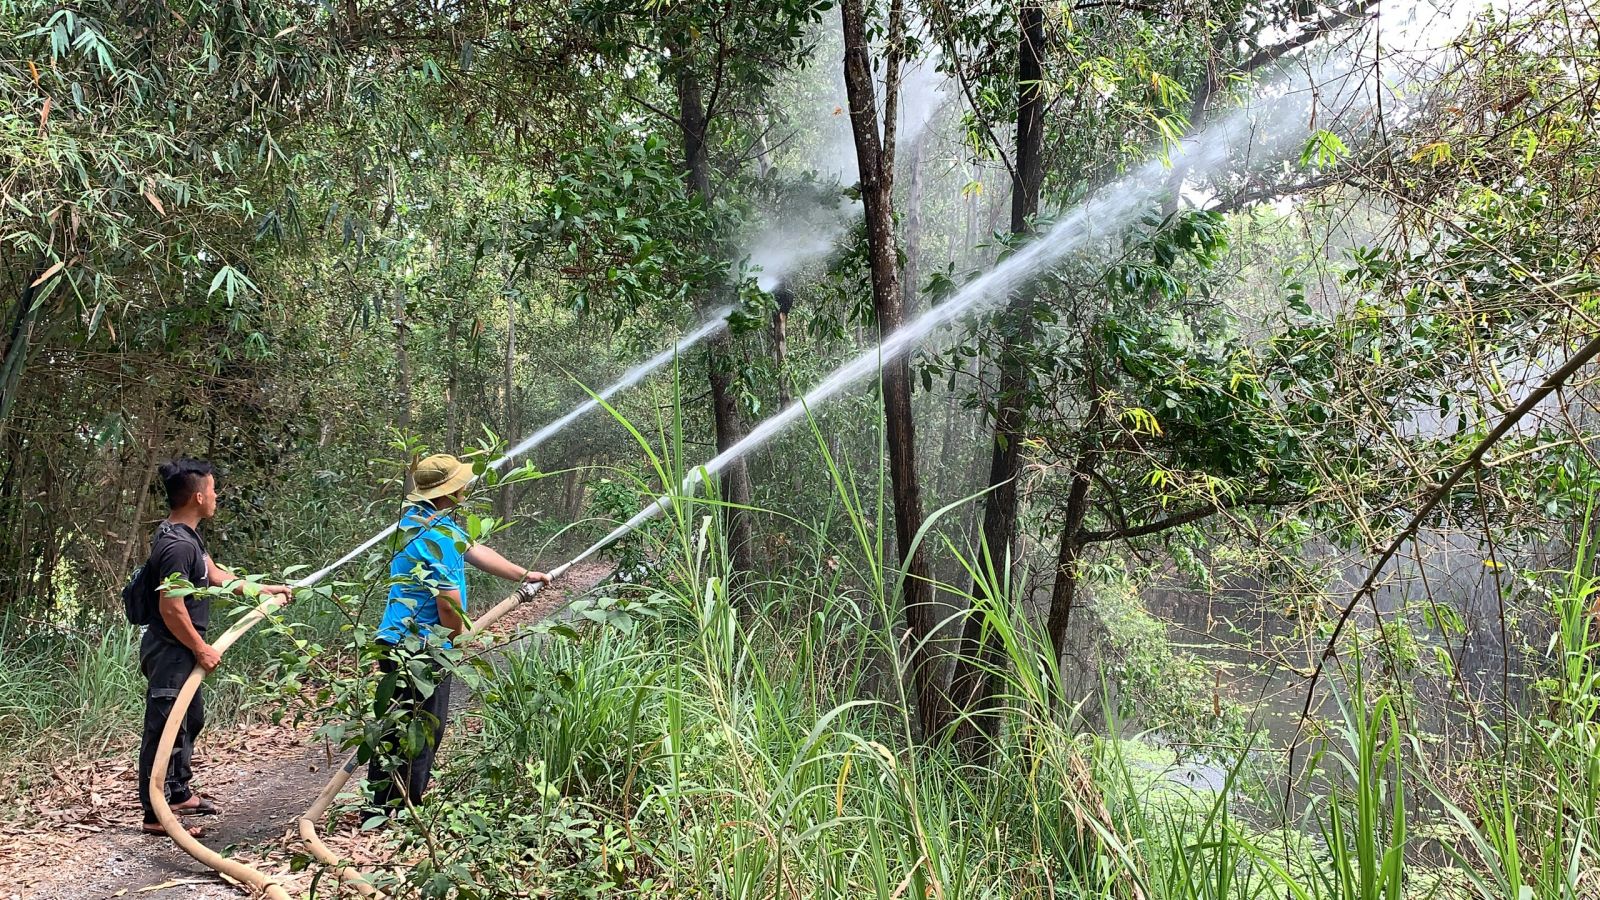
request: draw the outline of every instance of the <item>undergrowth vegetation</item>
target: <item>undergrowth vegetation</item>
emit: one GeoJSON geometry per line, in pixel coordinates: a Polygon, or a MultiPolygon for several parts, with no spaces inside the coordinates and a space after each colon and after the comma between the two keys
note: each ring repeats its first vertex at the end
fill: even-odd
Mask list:
{"type": "MultiPolygon", "coordinates": [[[[906,652],[885,622],[894,586],[875,578],[881,540],[859,484],[830,464],[850,550],[813,531],[819,555],[858,563],[793,569],[743,590],[729,576],[728,552],[713,513],[721,502],[674,494],[645,553],[655,566],[642,584],[614,584],[577,604],[579,614],[526,629],[492,650],[493,667],[460,665],[480,694],[453,737],[436,790],[385,833],[394,864],[370,876],[394,896],[961,898],[1141,898],[1145,900],[1496,900],[1500,898],[1579,900],[1600,891],[1600,756],[1594,644],[1586,618],[1596,584],[1587,546],[1565,578],[1541,574],[1559,630],[1549,649],[1542,710],[1492,726],[1468,777],[1439,769],[1402,705],[1359,675],[1337,685],[1342,720],[1308,722],[1306,747],[1294,773],[1275,772],[1249,745],[1214,758],[1216,783],[1189,784],[1177,776],[1187,763],[1148,733],[1123,733],[1114,712],[1092,724],[1041,651],[1041,638],[1020,621],[983,612],[1004,636],[1002,725],[994,742],[977,748],[919,730],[902,693],[906,652]]],[[[669,459],[653,456],[657,478],[638,489],[681,483],[684,471],[669,459]]],[[[1219,720],[1235,741],[1257,738],[1219,720]]]]}
{"type": "MultiPolygon", "coordinates": [[[[871,624],[875,603],[869,592],[847,591],[781,610],[770,604],[745,628],[721,577],[712,539],[634,602],[634,626],[544,631],[507,647],[474,712],[482,727],[454,744],[438,793],[393,833],[397,858],[412,861],[378,878],[403,896],[512,896],[526,890],[548,896],[948,898],[1064,897],[1397,900],[1404,898],[1584,898],[1599,888],[1594,644],[1570,631],[1552,653],[1568,667],[1552,683],[1552,716],[1512,721],[1463,796],[1434,784],[1418,739],[1386,698],[1328,725],[1297,788],[1308,795],[1290,819],[1275,826],[1271,803],[1253,802],[1240,787],[1252,765],[1250,753],[1229,761],[1219,790],[1179,783],[1175,756],[1133,735],[1085,732],[1068,710],[1012,682],[1002,739],[976,763],[943,740],[917,743],[903,706],[877,673],[896,664],[871,624]]],[[[1019,670],[1038,663],[1026,654],[1010,661],[1019,670]]],[[[1570,608],[1582,601],[1563,591],[1557,600],[1570,608]]]]}

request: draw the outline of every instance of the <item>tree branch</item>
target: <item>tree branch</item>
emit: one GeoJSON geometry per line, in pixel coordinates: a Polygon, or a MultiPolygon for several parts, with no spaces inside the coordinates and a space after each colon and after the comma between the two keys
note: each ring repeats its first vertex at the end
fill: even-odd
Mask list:
{"type": "Polygon", "coordinates": [[[1346,178],[1338,174],[1294,184],[1273,184],[1254,189],[1242,191],[1204,209],[1205,211],[1221,214],[1228,214],[1258,203],[1318,190],[1345,182],[1346,178]]]}
{"type": "Polygon", "coordinates": [[[657,106],[631,93],[624,92],[623,96],[628,100],[659,116],[676,125],[681,123],[680,117],[657,106]]]}
{"type": "Polygon", "coordinates": [[[1087,544],[1129,539],[1153,535],[1204,519],[1219,512],[1249,506],[1277,506],[1297,502],[1304,498],[1258,495],[1249,495],[1229,500],[1203,504],[1158,520],[1142,524],[1101,531],[1081,531],[1078,538],[1079,544],[1087,544]]]}
{"type": "Polygon", "coordinates": [[[1017,176],[1016,169],[975,100],[964,69],[960,62],[960,56],[955,52],[952,19],[948,6],[943,0],[939,0],[934,4],[942,20],[943,36],[948,38],[948,45],[944,48],[952,60],[952,67],[969,107],[1005,168],[1012,184],[1016,184],[1017,176]]]}
{"type": "Polygon", "coordinates": [[[1451,493],[1467,473],[1481,466],[1488,451],[1546,398],[1600,353],[1600,335],[1581,347],[1558,369],[1550,375],[1499,422],[1425,499],[1404,528],[1397,534],[1374,564],[1360,586],[1341,610],[1334,629],[1308,678],[1305,699],[1294,738],[1290,741],[1287,789],[1291,797],[1293,792],[1294,756],[1300,744],[1300,737],[1311,714],[1317,685],[1328,661],[1335,655],[1338,641],[1355,608],[1365,599],[1374,595],[1379,576],[1404,545],[1411,540],[1442,500],[1451,493]]]}
{"type": "Polygon", "coordinates": [[[1357,19],[1362,18],[1379,6],[1382,0],[1360,0],[1349,7],[1326,17],[1307,27],[1295,36],[1275,45],[1259,49],[1240,67],[1241,71],[1248,73],[1274,62],[1291,52],[1313,42],[1329,32],[1357,19]]]}

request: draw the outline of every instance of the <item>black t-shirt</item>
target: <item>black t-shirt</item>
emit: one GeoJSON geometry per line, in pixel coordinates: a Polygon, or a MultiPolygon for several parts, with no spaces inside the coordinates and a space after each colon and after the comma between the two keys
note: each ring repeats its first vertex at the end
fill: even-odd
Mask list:
{"type": "MultiPolygon", "coordinates": [[[[149,562],[149,583],[157,594],[153,601],[159,603],[159,586],[169,575],[178,574],[196,587],[209,587],[209,558],[202,539],[195,530],[181,523],[163,522],[154,537],[149,562]]],[[[203,635],[208,627],[211,601],[208,596],[190,595],[184,598],[188,613],[196,631],[203,635]]],[[[180,643],[158,614],[148,629],[154,636],[172,643],[180,643]]]]}

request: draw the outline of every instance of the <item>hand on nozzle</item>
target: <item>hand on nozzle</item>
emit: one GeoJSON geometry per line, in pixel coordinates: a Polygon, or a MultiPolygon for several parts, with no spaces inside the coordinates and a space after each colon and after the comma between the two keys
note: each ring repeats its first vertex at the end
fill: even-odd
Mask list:
{"type": "Polygon", "coordinates": [[[552,581],[552,577],[548,573],[532,570],[527,570],[523,577],[523,581],[527,583],[537,583],[548,584],[552,581]]]}
{"type": "Polygon", "coordinates": [[[273,584],[261,585],[261,593],[264,595],[276,595],[281,598],[281,604],[288,604],[293,598],[293,590],[289,585],[273,584]]]}

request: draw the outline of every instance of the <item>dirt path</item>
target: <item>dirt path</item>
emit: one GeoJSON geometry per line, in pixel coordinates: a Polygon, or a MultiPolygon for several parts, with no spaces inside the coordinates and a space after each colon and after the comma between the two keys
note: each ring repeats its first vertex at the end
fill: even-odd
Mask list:
{"type": "MultiPolygon", "coordinates": [[[[120,758],[53,773],[61,789],[51,792],[49,805],[40,804],[35,826],[8,835],[0,851],[0,900],[93,900],[117,897],[141,900],[235,900],[248,895],[178,849],[168,838],[142,835],[132,760],[120,758]]],[[[279,878],[292,889],[306,890],[310,877],[289,873],[290,854],[299,847],[292,823],[327,781],[330,765],[343,761],[306,732],[266,724],[220,732],[210,730],[202,734],[195,762],[195,782],[224,808],[222,816],[187,819],[207,826],[205,843],[279,878]]],[[[593,588],[609,574],[608,566],[585,563],[570,570],[564,578],[509,615],[492,630],[503,634],[543,619],[569,599],[593,588]]],[[[337,851],[360,858],[361,842],[351,834],[330,839],[337,851]]]]}

